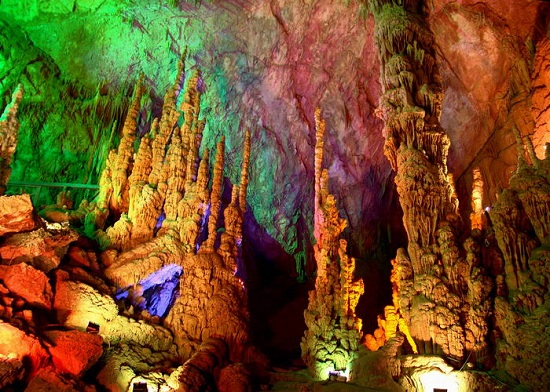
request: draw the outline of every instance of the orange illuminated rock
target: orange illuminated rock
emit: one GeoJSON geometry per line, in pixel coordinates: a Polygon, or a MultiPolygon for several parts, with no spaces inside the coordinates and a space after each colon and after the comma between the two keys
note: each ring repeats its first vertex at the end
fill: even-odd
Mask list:
{"type": "Polygon", "coordinates": [[[58,391],[69,392],[95,392],[96,390],[95,386],[87,385],[81,381],[73,379],[66,374],[62,374],[54,371],[50,368],[43,369],[34,376],[25,390],[25,392],[54,392],[58,391]]]}
{"type": "Polygon", "coordinates": [[[57,230],[53,230],[41,228],[32,232],[14,234],[6,239],[0,247],[0,257],[10,263],[20,263],[25,262],[46,273],[59,266],[62,257],[66,254],[69,244],[78,238],[77,232],[67,227],[59,226],[57,230]]]}
{"type": "Polygon", "coordinates": [[[8,196],[0,196],[0,237],[9,233],[21,232],[33,230],[35,226],[36,226],[33,215],[34,208],[32,204],[30,196],[27,194],[22,195],[8,196]]]}
{"type": "Polygon", "coordinates": [[[102,344],[103,340],[101,336],[75,330],[69,331],[47,331],[45,335],[51,345],[48,350],[52,356],[54,366],[62,373],[69,373],[78,377],[82,376],[101,356],[103,352],[102,344]]]}
{"type": "Polygon", "coordinates": [[[315,196],[314,233],[316,241],[314,248],[317,271],[314,290],[309,291],[308,307],[304,314],[307,329],[301,342],[302,358],[314,377],[325,380],[329,378],[329,372],[334,371],[349,372],[360,343],[362,320],[355,315],[355,307],[364,290],[363,279],[354,279],[355,260],[347,255],[347,242],[339,237],[341,233],[347,225],[347,221],[339,217],[335,197],[328,192],[328,171],[322,170],[323,154],[323,141],[325,124],[318,109],[315,114],[316,124],[315,173],[315,196]]]}
{"type": "Polygon", "coordinates": [[[36,269],[25,263],[15,264],[17,265],[8,266],[0,265],[0,276],[3,281],[5,286],[13,293],[25,299],[26,302],[33,306],[47,309],[51,309],[52,305],[53,295],[49,279],[43,272],[36,269]]]}
{"type": "Polygon", "coordinates": [[[15,354],[20,361],[25,360],[26,376],[35,374],[39,369],[47,366],[50,362],[50,357],[43,345],[37,337],[30,335],[10,324],[0,321],[0,353],[6,355],[15,354]]]}
{"type": "Polygon", "coordinates": [[[24,371],[22,360],[18,358],[18,357],[15,353],[5,354],[0,354],[0,388],[4,388],[21,379],[23,375],[24,371]]]}

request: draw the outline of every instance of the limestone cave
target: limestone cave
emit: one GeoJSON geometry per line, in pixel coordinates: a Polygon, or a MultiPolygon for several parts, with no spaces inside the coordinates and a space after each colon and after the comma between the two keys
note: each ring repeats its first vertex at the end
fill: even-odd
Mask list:
{"type": "Polygon", "coordinates": [[[550,389],[550,165],[550,2],[539,0],[0,0],[0,391],[122,392],[387,391],[395,392],[546,391],[550,389]]]}

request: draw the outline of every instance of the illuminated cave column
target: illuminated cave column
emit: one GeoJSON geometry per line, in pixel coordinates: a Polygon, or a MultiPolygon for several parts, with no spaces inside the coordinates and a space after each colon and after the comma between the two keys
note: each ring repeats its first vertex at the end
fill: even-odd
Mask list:
{"type": "Polygon", "coordinates": [[[396,173],[396,184],[404,214],[403,218],[409,241],[409,253],[416,273],[424,273],[420,260],[422,249],[436,244],[435,235],[438,223],[448,214],[458,212],[451,179],[448,173],[446,161],[450,142],[439,122],[442,98],[441,78],[437,69],[433,45],[433,34],[425,27],[420,14],[420,2],[407,0],[406,6],[395,5],[392,1],[380,1],[373,8],[376,23],[375,38],[381,63],[381,82],[383,90],[377,114],[384,120],[384,133],[386,138],[384,152],[396,173]]]}
{"type": "Polygon", "coordinates": [[[483,226],[483,189],[484,185],[483,178],[480,168],[473,168],[473,178],[472,189],[471,204],[472,212],[470,215],[471,226],[472,230],[477,229],[482,230],[483,226]]]}
{"type": "Polygon", "coordinates": [[[20,125],[16,115],[24,92],[22,84],[19,84],[17,88],[13,93],[11,102],[6,107],[0,119],[0,196],[4,194],[11,172],[10,163],[16,148],[18,137],[18,133],[20,125]]]}
{"type": "Polygon", "coordinates": [[[314,377],[325,380],[333,373],[347,377],[360,342],[362,321],[355,315],[355,308],[365,288],[362,279],[354,280],[355,260],[346,254],[347,241],[339,238],[348,222],[340,217],[335,198],[328,191],[328,173],[326,169],[322,171],[324,123],[319,110],[315,113],[317,142],[315,150],[315,193],[314,234],[316,242],[314,249],[317,271],[315,289],[309,292],[309,303],[304,315],[307,328],[301,342],[302,358],[314,377]]]}
{"type": "Polygon", "coordinates": [[[440,124],[442,93],[441,77],[438,71],[433,47],[434,38],[421,13],[421,1],[377,0],[368,3],[375,19],[375,38],[380,60],[380,79],[383,91],[377,111],[378,116],[384,121],[384,134],[386,138],[384,152],[396,174],[395,181],[403,214],[403,221],[408,237],[408,253],[405,257],[412,268],[410,279],[402,282],[399,295],[399,312],[403,316],[412,336],[419,345],[419,352],[451,355],[460,359],[463,355],[464,330],[460,323],[461,302],[452,300],[458,297],[456,281],[447,281],[446,272],[454,270],[459,260],[458,244],[450,224],[444,222],[450,217],[457,215],[458,205],[451,176],[447,169],[447,158],[450,141],[440,124]]]}

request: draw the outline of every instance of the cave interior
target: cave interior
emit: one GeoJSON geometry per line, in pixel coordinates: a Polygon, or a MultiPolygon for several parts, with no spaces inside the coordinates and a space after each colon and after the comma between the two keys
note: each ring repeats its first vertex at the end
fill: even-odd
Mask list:
{"type": "Polygon", "coordinates": [[[401,391],[406,392],[547,391],[550,386],[550,7],[547,1],[401,0],[157,0],[0,0],[0,389],[4,391],[223,391],[401,391]]]}

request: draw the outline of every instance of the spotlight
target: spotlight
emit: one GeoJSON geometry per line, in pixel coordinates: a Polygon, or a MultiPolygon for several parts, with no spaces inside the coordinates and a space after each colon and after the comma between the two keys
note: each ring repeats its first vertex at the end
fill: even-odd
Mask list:
{"type": "Polygon", "coordinates": [[[148,386],[146,382],[134,382],[133,385],[133,392],[148,392],[148,386]]]}
{"type": "Polygon", "coordinates": [[[485,209],[486,212],[490,212],[491,211],[491,207],[489,206],[488,205],[485,209]]]}
{"type": "Polygon", "coordinates": [[[332,381],[347,382],[347,375],[344,373],[346,372],[338,371],[329,371],[329,380],[332,381]]]}
{"type": "Polygon", "coordinates": [[[100,328],[99,324],[93,323],[94,322],[89,322],[86,328],[86,332],[90,333],[91,334],[98,334],[99,332],[99,328],[100,328]]]}

